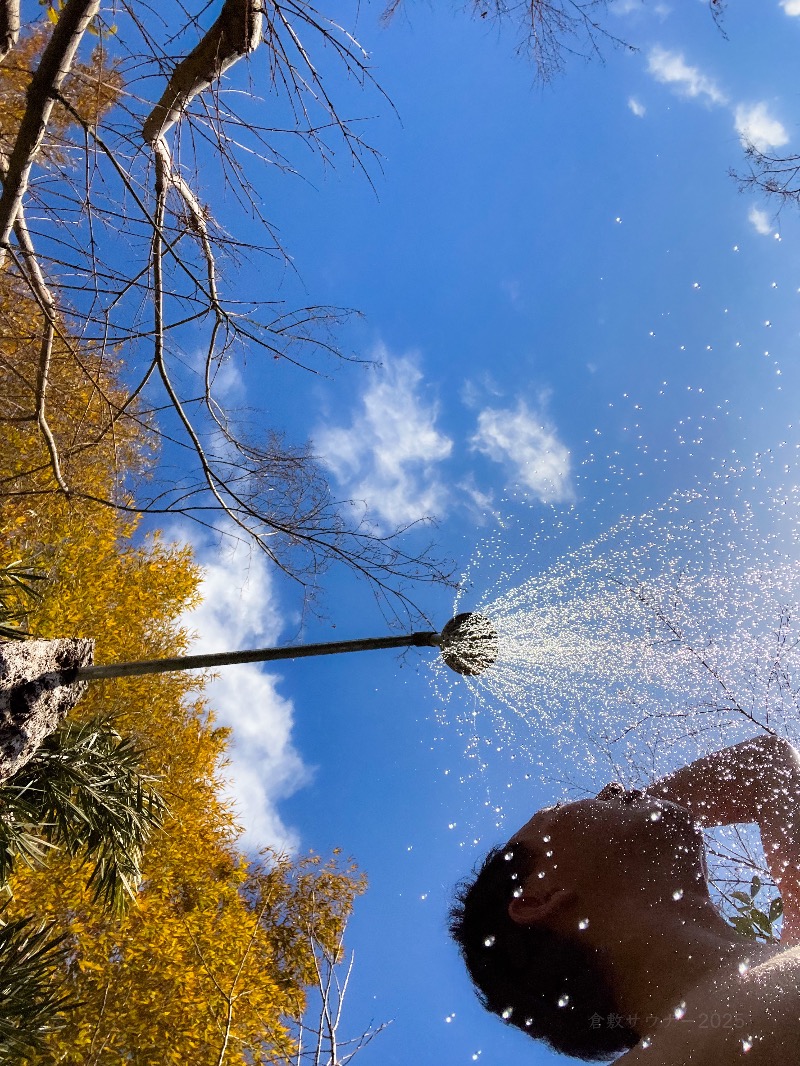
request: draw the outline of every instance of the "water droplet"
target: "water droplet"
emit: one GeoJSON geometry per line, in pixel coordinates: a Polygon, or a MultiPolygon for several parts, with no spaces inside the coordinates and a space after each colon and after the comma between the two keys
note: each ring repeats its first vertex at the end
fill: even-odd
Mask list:
{"type": "Polygon", "coordinates": [[[548,835],[546,835],[542,838],[544,843],[548,843],[551,841],[551,837],[548,835]]]}
{"type": "Polygon", "coordinates": [[[675,1019],[678,1020],[682,1019],[685,1015],[686,1010],[686,1006],[685,1002],[682,1002],[674,1009],[673,1014],[675,1019]]]}
{"type": "Polygon", "coordinates": [[[529,1017],[525,1019],[524,1023],[525,1027],[531,1027],[533,1023],[533,1019],[529,1017]]]}
{"type": "Polygon", "coordinates": [[[649,1037],[645,1037],[641,1042],[641,1046],[644,1050],[650,1047],[652,1043],[652,1039],[649,1037]]]}
{"type": "Polygon", "coordinates": [[[518,898],[522,897],[524,889],[521,885],[520,887],[515,888],[512,894],[514,898],[518,898]]]}
{"type": "Polygon", "coordinates": [[[684,894],[684,889],[676,889],[672,894],[672,899],[675,901],[681,900],[684,894]]]}
{"type": "Polygon", "coordinates": [[[563,1008],[567,1006],[569,1002],[569,996],[566,994],[562,994],[557,1001],[558,1007],[563,1008]]]}
{"type": "Polygon", "coordinates": [[[578,923],[578,927],[580,930],[584,930],[588,928],[589,924],[589,918],[583,918],[578,923]]]}
{"type": "Polygon", "coordinates": [[[545,877],[545,871],[539,871],[537,875],[538,878],[541,879],[545,877]]]}
{"type": "Polygon", "coordinates": [[[553,851],[551,850],[549,850],[545,853],[547,858],[549,858],[553,856],[553,851]]]}
{"type": "Polygon", "coordinates": [[[654,811],[650,813],[649,817],[651,821],[656,822],[661,820],[662,816],[661,811],[654,811]]]}
{"type": "Polygon", "coordinates": [[[513,1013],[513,1007],[506,1007],[502,1012],[502,1019],[506,1020],[510,1019],[513,1013]]]}
{"type": "Polygon", "coordinates": [[[484,940],[484,946],[488,948],[494,945],[496,941],[496,937],[493,935],[488,935],[484,940]]]}
{"type": "Polygon", "coordinates": [[[738,971],[741,976],[743,976],[749,971],[750,965],[750,959],[745,959],[738,965],[738,971]]]}
{"type": "Polygon", "coordinates": [[[742,1049],[743,1053],[747,1053],[752,1049],[753,1045],[753,1037],[747,1037],[742,1039],[742,1049]]]}
{"type": "Polygon", "coordinates": [[[504,858],[507,862],[508,861],[512,860],[514,856],[514,852],[510,850],[504,854],[504,858]]]}

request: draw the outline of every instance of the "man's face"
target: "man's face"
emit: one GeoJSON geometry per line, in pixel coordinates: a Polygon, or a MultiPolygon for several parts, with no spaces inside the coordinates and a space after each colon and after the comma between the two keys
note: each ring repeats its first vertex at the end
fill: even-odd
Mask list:
{"type": "Polygon", "coordinates": [[[615,792],[609,795],[604,789],[598,797],[577,801],[540,810],[513,836],[511,842],[524,843],[537,858],[532,878],[543,882],[543,886],[557,883],[575,890],[599,891],[602,887],[615,891],[660,877],[702,869],[703,839],[689,812],[676,804],[635,793],[615,792]]]}

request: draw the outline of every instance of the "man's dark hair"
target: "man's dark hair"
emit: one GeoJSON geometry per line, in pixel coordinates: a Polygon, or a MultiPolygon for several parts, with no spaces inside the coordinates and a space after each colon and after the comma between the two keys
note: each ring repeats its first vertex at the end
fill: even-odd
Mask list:
{"type": "Polygon", "coordinates": [[[574,941],[543,927],[517,924],[508,913],[510,900],[535,867],[535,856],[529,848],[515,843],[491,850],[473,881],[460,885],[450,915],[450,931],[458,945],[484,1007],[560,1053],[590,1061],[609,1060],[617,1053],[633,1047],[640,1038],[621,1015],[591,947],[580,942],[578,929],[574,941]]]}

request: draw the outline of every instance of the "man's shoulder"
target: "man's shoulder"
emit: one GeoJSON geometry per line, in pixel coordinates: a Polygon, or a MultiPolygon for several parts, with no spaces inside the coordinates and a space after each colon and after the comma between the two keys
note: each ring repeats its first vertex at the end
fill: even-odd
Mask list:
{"type": "Polygon", "coordinates": [[[650,1041],[643,1041],[617,1061],[625,1066],[727,1066],[741,1063],[745,1053],[748,1066],[787,1066],[800,1061],[800,947],[794,947],[781,952],[750,970],[714,980],[694,990],[685,1003],[678,1006],[675,1017],[662,1020],[653,1031],[650,1041]]]}

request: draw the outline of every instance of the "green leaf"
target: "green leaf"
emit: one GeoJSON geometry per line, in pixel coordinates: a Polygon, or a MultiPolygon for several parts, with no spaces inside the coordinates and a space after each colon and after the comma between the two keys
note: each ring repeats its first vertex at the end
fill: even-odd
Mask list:
{"type": "Polygon", "coordinates": [[[783,903],[782,898],[779,896],[774,898],[771,902],[768,915],[770,923],[774,923],[777,919],[781,917],[783,913],[783,903]]]}
{"type": "Polygon", "coordinates": [[[762,886],[762,883],[758,875],[754,875],[751,881],[750,892],[751,898],[755,898],[762,886]]]}
{"type": "Polygon", "coordinates": [[[771,924],[766,914],[757,908],[752,908],[750,916],[754,925],[768,936],[772,936],[772,929],[771,924]]]}
{"type": "Polygon", "coordinates": [[[738,891],[735,891],[731,893],[732,898],[737,900],[746,905],[749,906],[751,902],[751,897],[742,892],[738,891]]]}
{"type": "Polygon", "coordinates": [[[740,916],[733,920],[733,927],[740,933],[747,936],[753,936],[754,932],[751,923],[745,918],[740,916]]]}

